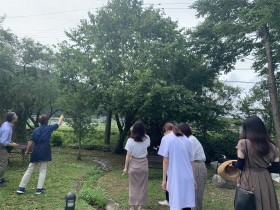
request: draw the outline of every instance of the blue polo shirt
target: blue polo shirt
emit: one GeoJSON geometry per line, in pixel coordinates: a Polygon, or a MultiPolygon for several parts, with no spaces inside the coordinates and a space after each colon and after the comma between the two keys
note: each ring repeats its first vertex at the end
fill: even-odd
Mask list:
{"type": "Polygon", "coordinates": [[[51,148],[50,141],[52,132],[58,128],[59,127],[58,124],[53,124],[55,125],[42,125],[34,130],[32,134],[31,140],[34,142],[34,146],[31,155],[30,162],[34,162],[51,161],[52,159],[51,152],[51,148]]]}
{"type": "Polygon", "coordinates": [[[4,122],[1,127],[0,130],[0,143],[1,145],[6,146],[11,143],[12,136],[13,124],[9,122],[4,122]]]}

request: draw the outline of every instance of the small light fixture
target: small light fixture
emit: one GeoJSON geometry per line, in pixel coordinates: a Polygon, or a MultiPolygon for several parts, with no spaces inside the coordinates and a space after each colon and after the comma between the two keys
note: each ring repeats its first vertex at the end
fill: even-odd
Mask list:
{"type": "Polygon", "coordinates": [[[66,194],[65,199],[66,203],[65,208],[65,210],[73,210],[75,209],[75,205],[76,197],[75,193],[71,192],[70,192],[66,194]]]}

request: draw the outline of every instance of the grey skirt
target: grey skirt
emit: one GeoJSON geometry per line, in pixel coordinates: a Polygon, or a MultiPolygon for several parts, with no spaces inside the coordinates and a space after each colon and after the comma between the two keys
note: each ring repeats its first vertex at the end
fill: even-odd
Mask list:
{"type": "Polygon", "coordinates": [[[148,162],[146,157],[144,158],[135,158],[133,157],[130,159],[128,172],[129,180],[129,205],[142,205],[146,203],[148,199],[148,162]]]}

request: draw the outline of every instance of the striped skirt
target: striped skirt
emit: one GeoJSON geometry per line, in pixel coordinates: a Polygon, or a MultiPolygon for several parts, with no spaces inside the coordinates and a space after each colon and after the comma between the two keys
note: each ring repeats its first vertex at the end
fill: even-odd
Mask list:
{"type": "Polygon", "coordinates": [[[147,188],[148,182],[148,162],[146,157],[144,158],[135,158],[133,157],[130,159],[128,172],[129,180],[129,205],[142,205],[146,203],[148,199],[148,186],[147,188]]]}

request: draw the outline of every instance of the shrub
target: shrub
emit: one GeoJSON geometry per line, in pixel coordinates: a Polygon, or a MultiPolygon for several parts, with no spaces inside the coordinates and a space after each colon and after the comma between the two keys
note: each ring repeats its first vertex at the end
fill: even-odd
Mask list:
{"type": "Polygon", "coordinates": [[[101,209],[105,209],[106,204],[107,200],[107,199],[103,190],[99,187],[95,188],[85,188],[80,191],[80,197],[84,200],[89,204],[91,205],[95,205],[99,207],[101,209]]]}
{"type": "Polygon", "coordinates": [[[58,147],[62,146],[63,141],[61,135],[57,133],[53,133],[51,137],[51,145],[54,147],[58,147]]]}

